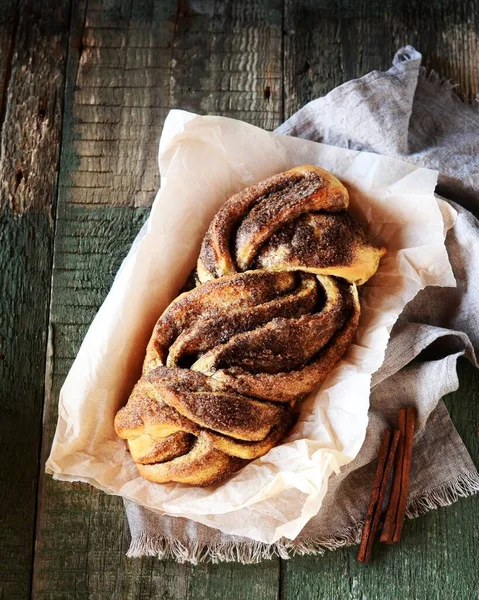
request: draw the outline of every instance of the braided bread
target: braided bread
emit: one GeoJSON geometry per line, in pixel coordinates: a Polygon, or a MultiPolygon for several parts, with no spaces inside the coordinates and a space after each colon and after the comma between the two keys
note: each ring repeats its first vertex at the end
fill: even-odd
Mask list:
{"type": "Polygon", "coordinates": [[[351,343],[357,328],[360,310],[356,285],[364,282],[373,275],[385,250],[368,243],[360,226],[348,213],[348,191],[333,175],[317,167],[304,166],[276,175],[235,195],[226,202],[211,223],[202,244],[196,272],[196,287],[179,295],[166,309],[156,324],[146,352],[142,376],[133,390],[126,406],[116,414],[115,427],[117,434],[125,439],[140,475],[153,482],[177,482],[203,486],[219,482],[250,461],[265,454],[280,441],[291,427],[297,402],[320,385],[351,343]]]}

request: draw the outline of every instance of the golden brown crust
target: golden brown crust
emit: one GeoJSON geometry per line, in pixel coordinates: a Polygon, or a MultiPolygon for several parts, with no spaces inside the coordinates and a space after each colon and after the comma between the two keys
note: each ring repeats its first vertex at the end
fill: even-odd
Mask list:
{"type": "Polygon", "coordinates": [[[277,373],[287,370],[294,370],[304,367],[330,341],[348,317],[350,312],[349,288],[342,288],[331,278],[302,274],[303,279],[309,277],[316,286],[317,290],[316,296],[321,298],[312,307],[310,312],[298,318],[273,317],[268,323],[234,335],[223,344],[217,345],[202,355],[191,367],[194,370],[210,375],[220,368],[242,368],[253,375],[257,373],[277,373]]]}
{"type": "Polygon", "coordinates": [[[262,268],[277,270],[309,269],[313,273],[335,275],[344,278],[352,283],[362,284],[373,275],[385,250],[368,243],[361,228],[346,212],[349,204],[348,192],[341,182],[329,172],[314,166],[302,166],[276,175],[235,195],[228,200],[214,218],[203,241],[197,267],[198,279],[202,282],[244,271],[251,268],[262,268]]]}
{"type": "Polygon", "coordinates": [[[162,439],[156,439],[147,433],[142,434],[137,437],[128,438],[128,447],[134,462],[142,464],[154,464],[169,461],[179,456],[187,454],[192,448],[195,438],[193,435],[179,431],[162,439]]]}
{"type": "Polygon", "coordinates": [[[252,460],[265,454],[272,448],[282,439],[289,429],[293,421],[293,415],[292,411],[288,411],[280,422],[270,432],[263,440],[252,442],[237,440],[218,434],[214,432],[205,430],[204,434],[211,442],[214,447],[223,452],[231,456],[247,460],[252,460]]]}
{"type": "Polygon", "coordinates": [[[335,212],[347,210],[349,200],[346,188],[330,173],[317,167],[306,166],[296,168],[273,176],[236,194],[228,200],[214,218],[204,239],[198,264],[198,275],[201,282],[214,278],[230,275],[247,269],[255,254],[255,250],[282,226],[304,213],[320,210],[335,212]],[[232,256],[230,250],[234,246],[236,256],[232,256]],[[233,246],[232,237],[235,233],[235,241],[233,246]]]}
{"type": "Polygon", "coordinates": [[[231,456],[217,449],[203,432],[197,438],[190,452],[167,462],[146,465],[136,464],[139,474],[152,482],[163,483],[174,481],[199,486],[213,485],[243,466],[247,462],[239,458],[231,456]]]}
{"type": "Polygon", "coordinates": [[[359,322],[360,310],[359,301],[356,288],[352,286],[351,290],[353,309],[349,318],[328,345],[307,365],[301,369],[272,375],[267,373],[257,374],[253,377],[240,369],[218,370],[212,377],[218,381],[219,385],[223,385],[241,394],[276,402],[292,403],[302,398],[315,389],[319,388],[337,362],[347,350],[353,339],[359,322]]]}
{"type": "Polygon", "coordinates": [[[358,324],[360,309],[355,282],[362,283],[372,276],[384,251],[368,242],[361,228],[347,213],[348,195],[346,188],[332,175],[319,168],[305,166],[272,177],[237,194],[228,200],[213,220],[204,239],[197,268],[186,291],[170,304],[156,324],[148,346],[141,379],[135,387],[126,406],[119,411],[115,420],[115,428],[119,436],[126,439],[140,475],[154,482],[176,482],[202,486],[220,482],[249,461],[266,453],[283,438],[292,423],[294,404],[322,383],[353,340],[358,324]]]}
{"type": "Polygon", "coordinates": [[[163,402],[182,416],[201,428],[207,428],[231,437],[244,440],[262,440],[281,419],[286,408],[260,402],[237,394],[231,391],[220,389],[206,376],[188,369],[158,367],[142,378],[138,384],[146,395],[155,402],[163,402]]]}
{"type": "Polygon", "coordinates": [[[332,214],[312,213],[298,218],[271,236],[258,252],[253,266],[260,269],[286,271],[299,269],[319,274],[326,274],[342,278],[361,286],[376,272],[381,258],[385,253],[385,249],[369,243],[360,225],[347,213],[332,214]]]}
{"type": "Polygon", "coordinates": [[[275,299],[280,294],[294,288],[296,279],[293,273],[270,273],[266,271],[260,271],[250,274],[237,276],[233,279],[222,279],[209,282],[181,295],[170,304],[157,323],[148,346],[143,371],[145,373],[158,366],[167,364],[168,350],[173,341],[177,338],[179,333],[197,321],[197,315],[201,314],[203,319],[210,318],[215,318],[220,314],[224,314],[224,307],[227,306],[229,311],[247,310],[275,299]]]}

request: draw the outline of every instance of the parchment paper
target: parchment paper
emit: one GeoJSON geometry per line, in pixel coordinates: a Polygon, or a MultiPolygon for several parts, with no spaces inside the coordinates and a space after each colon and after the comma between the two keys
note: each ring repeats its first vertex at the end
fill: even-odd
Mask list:
{"type": "Polygon", "coordinates": [[[60,393],[58,426],[46,470],[59,480],[84,481],[106,492],[121,495],[155,511],[188,518],[230,533],[269,543],[285,537],[293,540],[310,518],[318,512],[327,489],[328,477],[355,458],[365,438],[371,374],[381,365],[391,329],[406,303],[427,285],[455,285],[444,244],[444,231],[454,221],[454,211],[433,196],[438,172],[384,156],[348,150],[266,132],[245,123],[221,117],[202,117],[181,111],[172,111],[166,120],[160,144],[161,189],[154,202],[150,218],[135,241],[88,332],[60,393]],[[241,470],[227,482],[214,488],[197,489],[177,484],[157,485],[140,478],[125,446],[114,432],[113,420],[139,376],[146,346],[156,319],[175,296],[197,260],[201,240],[213,215],[230,195],[273,174],[301,164],[316,164],[334,173],[349,188],[352,212],[365,223],[369,239],[386,245],[388,252],[375,276],[360,291],[362,314],[355,342],[319,390],[304,401],[298,423],[285,442],[241,470]]]}

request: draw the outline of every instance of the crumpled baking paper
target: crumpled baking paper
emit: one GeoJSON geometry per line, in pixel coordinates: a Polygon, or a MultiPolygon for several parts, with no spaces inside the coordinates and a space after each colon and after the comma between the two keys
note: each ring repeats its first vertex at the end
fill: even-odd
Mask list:
{"type": "Polygon", "coordinates": [[[174,110],[167,117],[161,139],[159,157],[161,184],[149,219],[135,241],[86,336],[60,393],[58,426],[46,470],[59,480],[84,481],[106,492],[126,497],[154,511],[185,517],[229,533],[272,544],[282,536],[293,540],[310,518],[320,510],[330,476],[355,458],[364,440],[367,425],[371,374],[381,366],[391,329],[406,303],[427,285],[455,286],[444,243],[445,230],[453,223],[455,212],[434,196],[437,172],[384,156],[338,148],[268,132],[236,120],[212,116],[201,116],[174,110]],[[362,313],[356,339],[320,389],[303,402],[299,421],[284,443],[250,464],[220,486],[203,489],[176,484],[157,485],[140,478],[124,444],[115,434],[113,423],[117,410],[124,404],[140,374],[144,352],[154,324],[194,267],[207,225],[224,201],[232,194],[271,175],[302,164],[316,164],[334,173],[349,188],[352,212],[366,225],[369,240],[386,245],[388,252],[375,276],[360,291],[362,313]]]}

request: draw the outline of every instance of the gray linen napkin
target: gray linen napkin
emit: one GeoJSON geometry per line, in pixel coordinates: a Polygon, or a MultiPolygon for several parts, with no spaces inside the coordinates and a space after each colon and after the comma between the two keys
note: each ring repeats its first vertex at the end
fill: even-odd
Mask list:
{"type": "Polygon", "coordinates": [[[419,53],[409,46],[398,51],[388,72],[373,72],[357,80],[348,82],[304,107],[278,129],[278,133],[305,138],[343,147],[407,158],[410,162],[440,170],[438,191],[459,204],[452,203],[458,212],[457,222],[447,237],[447,246],[458,288],[425,288],[405,309],[393,330],[383,366],[373,377],[368,431],[365,442],[357,458],[329,482],[329,489],[319,514],[309,522],[295,541],[282,540],[273,546],[229,535],[185,519],[158,515],[126,500],[125,506],[132,537],[128,556],[152,555],[196,563],[203,560],[253,562],[276,555],[287,557],[294,553],[318,553],[358,542],[363,518],[366,511],[380,440],[385,428],[394,424],[398,408],[405,404],[414,404],[418,411],[418,431],[415,442],[407,515],[413,517],[479,491],[479,475],[440,398],[458,387],[456,364],[458,357],[464,355],[477,366],[475,351],[479,351],[479,223],[469,211],[479,211],[479,114],[456,99],[449,84],[432,75],[426,76],[419,53]]]}

